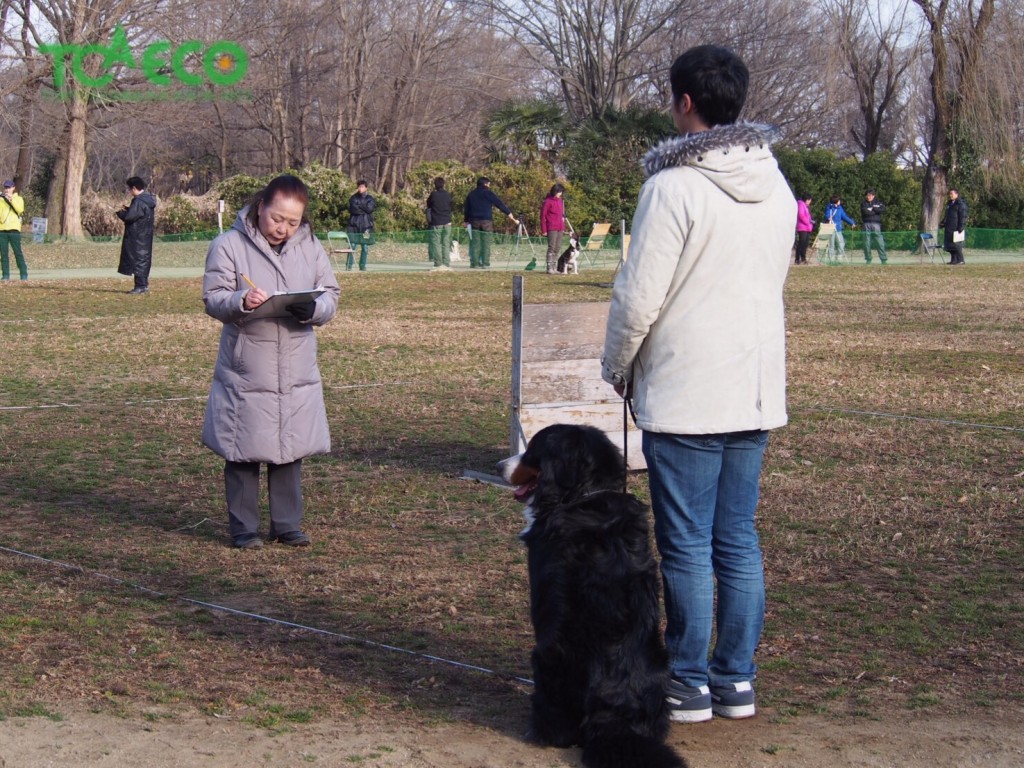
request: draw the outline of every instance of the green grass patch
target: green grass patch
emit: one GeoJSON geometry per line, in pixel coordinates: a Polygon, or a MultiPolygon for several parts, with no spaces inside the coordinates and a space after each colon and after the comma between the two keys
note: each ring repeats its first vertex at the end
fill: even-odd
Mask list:
{"type": "MultiPolygon", "coordinates": [[[[158,279],[150,296],[129,302],[116,279],[42,281],[5,290],[4,361],[0,374],[0,477],[5,519],[0,545],[82,568],[83,572],[0,552],[0,717],[73,699],[97,710],[159,718],[179,707],[248,720],[266,729],[296,728],[322,717],[373,718],[399,712],[436,722],[470,710],[502,727],[524,715],[525,693],[506,681],[528,674],[532,639],[519,506],[505,490],[460,480],[463,468],[486,471],[508,452],[511,272],[434,275],[378,272],[344,280],[338,317],[317,333],[333,451],[303,463],[306,523],[314,545],[301,553],[277,545],[246,553],[228,548],[221,463],[198,440],[221,327],[202,313],[199,279],[158,279]],[[133,585],[495,670],[497,677],[440,667],[421,658],[138,592],[133,585]]],[[[1020,677],[1024,640],[1024,479],[1022,330],[1019,304],[1024,265],[964,267],[794,270],[787,285],[790,426],[773,433],[766,457],[759,517],[768,583],[768,619],[759,655],[759,699],[779,719],[814,713],[871,718],[886,703],[929,709],[1021,699],[1005,678],[1020,677]]],[[[607,301],[612,270],[557,280],[526,274],[527,302],[607,301]]],[[[184,242],[167,251],[168,264],[201,264],[206,245],[184,242]]],[[[62,244],[59,259],[110,265],[113,250],[77,255],[62,244]]],[[[631,490],[647,501],[646,477],[631,478],[631,490]]]]}

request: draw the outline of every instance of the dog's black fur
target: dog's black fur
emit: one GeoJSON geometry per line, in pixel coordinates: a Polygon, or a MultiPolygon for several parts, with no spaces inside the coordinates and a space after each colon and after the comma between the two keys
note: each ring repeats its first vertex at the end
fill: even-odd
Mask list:
{"type": "Polygon", "coordinates": [[[534,683],[530,739],[540,744],[562,747],[581,744],[583,764],[589,768],[685,768],[686,762],[664,743],[669,727],[664,690],[667,677],[667,655],[660,634],[657,567],[650,547],[646,505],[622,491],[626,470],[621,452],[601,431],[591,427],[556,425],[541,430],[530,441],[524,454],[499,463],[499,471],[518,487],[516,496],[527,504],[528,528],[520,535],[527,546],[532,620],[536,643],[532,656],[534,683]]]}
{"type": "Polygon", "coordinates": [[[578,237],[575,233],[571,233],[569,240],[569,246],[558,259],[557,266],[557,271],[562,274],[566,274],[571,273],[578,274],[578,259],[580,252],[580,242],[578,237]]]}

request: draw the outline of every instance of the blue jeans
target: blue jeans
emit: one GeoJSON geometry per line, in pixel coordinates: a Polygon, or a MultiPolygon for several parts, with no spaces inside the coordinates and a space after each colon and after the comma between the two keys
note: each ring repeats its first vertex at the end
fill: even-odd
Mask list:
{"type": "Polygon", "coordinates": [[[643,432],[643,452],[648,465],[656,540],[661,555],[667,619],[666,639],[672,677],[689,686],[714,685],[753,680],[757,669],[752,659],[763,628],[765,601],[763,565],[755,523],[761,465],[769,433],[760,431],[705,435],[680,435],[643,432]],[[708,656],[714,618],[717,634],[709,665],[708,656]],[[714,596],[716,578],[718,593],[716,617],[714,596]]]}

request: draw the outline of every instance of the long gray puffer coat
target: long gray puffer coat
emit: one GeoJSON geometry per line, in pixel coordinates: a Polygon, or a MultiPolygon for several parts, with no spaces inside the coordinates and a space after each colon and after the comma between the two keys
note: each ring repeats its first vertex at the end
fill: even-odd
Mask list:
{"type": "Polygon", "coordinates": [[[306,223],[285,243],[280,255],[274,252],[260,232],[245,219],[248,209],[241,210],[232,228],[212,241],[207,255],[202,295],[207,313],[224,323],[202,433],[203,443],[228,461],[286,464],[310,455],[330,452],[331,445],[320,374],[317,364],[317,343],[314,326],[323,325],[335,316],[340,289],[324,249],[306,223]],[[316,310],[309,324],[291,318],[250,319],[241,304],[248,288],[243,273],[268,294],[278,291],[297,291],[322,286],[328,290],[316,300],[316,310]]]}

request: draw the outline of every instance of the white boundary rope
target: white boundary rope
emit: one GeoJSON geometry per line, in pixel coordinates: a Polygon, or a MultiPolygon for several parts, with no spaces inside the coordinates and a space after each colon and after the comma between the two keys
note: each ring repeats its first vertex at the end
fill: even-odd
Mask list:
{"type": "MultiPolygon", "coordinates": [[[[60,403],[20,406],[0,406],[0,411],[22,411],[65,408],[67,409],[96,407],[101,408],[108,407],[109,403],[60,403]]],[[[208,395],[167,398],[156,398],[124,401],[121,405],[130,406],[191,401],[204,401],[208,399],[208,395]]],[[[399,381],[395,382],[346,385],[325,385],[325,389],[338,390],[353,390],[386,387],[404,385],[408,386],[416,383],[409,381],[399,381]]]]}
{"type": "Polygon", "coordinates": [[[974,423],[928,417],[922,417],[910,415],[837,408],[817,407],[811,407],[801,407],[793,408],[794,411],[833,413],[866,416],[877,418],[885,418],[897,420],[906,420],[933,423],[951,426],[959,426],[1024,433],[1024,428],[996,425],[974,423]]]}
{"type": "Polygon", "coordinates": [[[510,680],[533,686],[532,680],[474,665],[370,640],[362,639],[324,629],[245,611],[177,595],[171,595],[125,580],[95,571],[88,571],[80,566],[50,559],[34,554],[13,549],[0,545],[0,551],[104,580],[123,586],[163,599],[171,599],[213,610],[219,611],[266,623],[297,629],[358,644],[369,647],[403,654],[429,661],[510,680]]]}
{"type": "MultiPolygon", "coordinates": [[[[996,430],[1018,433],[1024,433],[1024,428],[968,422],[930,417],[821,406],[796,406],[789,409],[794,412],[807,412],[830,413],[932,423],[944,425],[996,430]]],[[[108,407],[108,403],[61,403],[19,406],[0,406],[0,412],[23,411],[68,408],[108,407]]],[[[208,395],[169,398],[145,399],[123,401],[122,406],[132,406],[206,400],[208,395]]],[[[370,383],[346,385],[325,385],[325,389],[336,390],[352,390],[412,385],[416,382],[409,381],[398,381],[383,383],[370,383]]]]}
{"type": "MultiPolygon", "coordinates": [[[[75,408],[108,407],[106,403],[62,403],[22,406],[0,406],[0,411],[21,411],[64,408],[71,409],[75,408]]],[[[195,396],[157,399],[147,399],[125,401],[121,404],[126,406],[191,401],[206,400],[209,396],[195,396]]]]}

